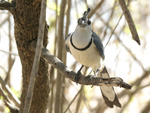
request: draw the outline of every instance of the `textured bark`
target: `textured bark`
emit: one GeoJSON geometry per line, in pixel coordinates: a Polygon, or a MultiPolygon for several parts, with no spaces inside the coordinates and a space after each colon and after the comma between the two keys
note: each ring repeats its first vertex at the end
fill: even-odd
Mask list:
{"type": "MultiPolygon", "coordinates": [[[[22,66],[23,86],[22,94],[21,96],[21,100],[20,113],[24,112],[23,111],[23,108],[25,103],[25,99],[27,92],[28,85],[30,78],[32,66],[35,53],[35,52],[30,51],[30,45],[32,42],[33,41],[37,40],[39,23],[40,10],[40,6],[41,6],[40,2],[31,0],[16,0],[16,4],[14,16],[15,26],[15,37],[17,45],[19,55],[21,60],[22,66]]],[[[39,66],[38,75],[38,76],[36,79],[35,85],[34,88],[33,98],[30,110],[30,113],[43,113],[46,111],[48,98],[49,90],[49,79],[48,64],[41,58],[39,66]]],[[[45,32],[43,45],[46,47],[47,43],[47,26],[46,24],[45,32]]]]}

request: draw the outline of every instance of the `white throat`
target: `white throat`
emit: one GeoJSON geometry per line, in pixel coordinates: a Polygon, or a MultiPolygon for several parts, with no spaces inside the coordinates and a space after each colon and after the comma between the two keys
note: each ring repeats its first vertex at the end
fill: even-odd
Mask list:
{"type": "Polygon", "coordinates": [[[72,41],[75,46],[79,48],[83,48],[88,45],[91,40],[92,31],[91,30],[89,27],[83,27],[77,26],[75,31],[72,37],[72,41]]]}

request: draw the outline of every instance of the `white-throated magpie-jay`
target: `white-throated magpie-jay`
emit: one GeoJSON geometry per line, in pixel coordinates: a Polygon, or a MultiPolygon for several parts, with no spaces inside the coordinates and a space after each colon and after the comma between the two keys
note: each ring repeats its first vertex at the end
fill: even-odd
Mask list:
{"type": "MultiPolygon", "coordinates": [[[[105,58],[104,52],[104,48],[102,43],[99,37],[96,33],[92,31],[91,22],[87,17],[88,13],[90,12],[90,8],[88,8],[88,10],[84,12],[83,17],[78,19],[77,26],[74,32],[69,34],[68,35],[65,40],[66,48],[67,51],[71,53],[76,60],[82,64],[82,66],[78,72],[75,79],[78,81],[81,69],[83,68],[83,66],[91,67],[95,74],[95,76],[97,76],[108,78],[109,76],[108,71],[107,73],[106,67],[102,66],[102,62],[105,58]]],[[[121,107],[121,105],[116,95],[113,87],[111,86],[100,86],[101,92],[106,104],[110,107],[113,108],[114,105],[118,107],[121,107]]],[[[94,77],[94,76],[91,76],[91,78],[94,77]]]]}

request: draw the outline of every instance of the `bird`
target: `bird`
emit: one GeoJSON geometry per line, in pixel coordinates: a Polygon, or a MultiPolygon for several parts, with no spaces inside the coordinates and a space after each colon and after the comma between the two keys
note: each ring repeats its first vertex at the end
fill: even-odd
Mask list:
{"type": "MultiPolygon", "coordinates": [[[[105,58],[104,51],[104,47],[101,40],[97,34],[92,30],[91,22],[89,18],[88,20],[88,15],[91,9],[89,8],[83,13],[83,17],[79,18],[77,22],[77,27],[76,25],[75,31],[67,35],[65,39],[65,43],[66,51],[71,53],[74,58],[80,63],[82,64],[81,68],[80,68],[75,77],[77,83],[80,77],[81,71],[84,66],[91,67],[93,72],[94,72],[94,75],[91,75],[90,78],[91,79],[94,77],[98,76],[99,77],[108,78],[109,76],[108,72],[106,68],[103,64],[103,62],[105,58]]],[[[113,87],[114,86],[100,86],[100,91],[101,89],[102,96],[105,102],[108,107],[113,108],[114,106],[122,108],[120,103],[113,87]]]]}

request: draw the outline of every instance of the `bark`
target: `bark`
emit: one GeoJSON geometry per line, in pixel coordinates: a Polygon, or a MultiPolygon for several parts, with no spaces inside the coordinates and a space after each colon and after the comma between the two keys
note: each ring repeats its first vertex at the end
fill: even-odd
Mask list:
{"type": "Polygon", "coordinates": [[[135,26],[134,22],[130,13],[125,2],[125,0],[119,0],[119,5],[120,3],[121,8],[126,19],[129,26],[129,28],[131,32],[133,39],[140,45],[141,44],[138,33],[135,26]]]}
{"type": "MultiPolygon", "coordinates": [[[[21,98],[20,113],[24,112],[23,111],[24,106],[25,102],[25,98],[26,96],[32,68],[35,52],[31,51],[30,50],[30,45],[32,42],[33,41],[37,41],[38,32],[39,22],[40,10],[41,2],[36,0],[16,0],[14,4],[14,0],[12,5],[8,3],[11,8],[5,8],[8,10],[12,13],[14,17],[15,27],[15,37],[17,45],[18,51],[22,66],[23,87],[22,92],[21,98]],[[15,7],[14,5],[15,3],[15,7]]],[[[38,73],[38,77],[36,79],[34,88],[33,97],[30,110],[30,113],[43,113],[45,112],[47,107],[47,103],[49,91],[49,76],[48,65],[41,57],[40,61],[38,73]]],[[[47,24],[45,24],[44,38],[43,42],[43,46],[46,47],[47,43],[47,24]]]]}

